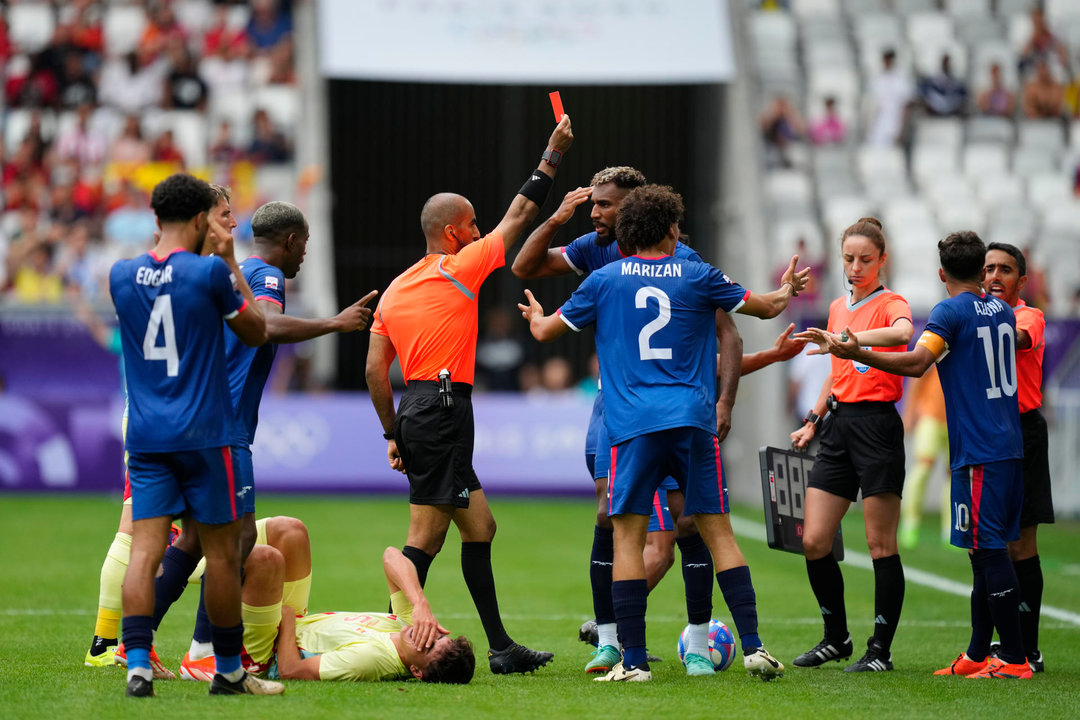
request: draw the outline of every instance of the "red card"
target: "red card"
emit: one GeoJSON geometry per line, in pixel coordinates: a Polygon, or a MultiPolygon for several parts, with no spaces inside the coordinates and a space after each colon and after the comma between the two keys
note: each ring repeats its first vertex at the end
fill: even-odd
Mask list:
{"type": "Polygon", "coordinates": [[[556,123],[560,123],[564,114],[565,115],[559,91],[549,92],[549,96],[555,117],[556,123]]]}

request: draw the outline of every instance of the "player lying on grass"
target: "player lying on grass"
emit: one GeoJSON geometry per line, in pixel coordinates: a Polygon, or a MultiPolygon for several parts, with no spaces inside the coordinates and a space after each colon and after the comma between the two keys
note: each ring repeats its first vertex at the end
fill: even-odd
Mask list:
{"type": "MultiPolygon", "coordinates": [[[[310,571],[310,548],[305,530],[301,542],[291,542],[281,547],[257,544],[246,563],[242,600],[245,614],[245,647],[253,662],[268,668],[271,676],[286,679],[368,681],[418,679],[427,682],[467,684],[472,678],[476,661],[471,643],[463,636],[452,639],[434,616],[421,588],[414,565],[396,548],[388,546],[382,557],[393,613],[365,612],[329,612],[296,617],[304,609],[291,606],[285,582],[290,566],[301,565],[295,572],[310,571]],[[276,666],[272,654],[277,647],[276,666]]],[[[296,519],[285,518],[301,525],[296,519]]]]}

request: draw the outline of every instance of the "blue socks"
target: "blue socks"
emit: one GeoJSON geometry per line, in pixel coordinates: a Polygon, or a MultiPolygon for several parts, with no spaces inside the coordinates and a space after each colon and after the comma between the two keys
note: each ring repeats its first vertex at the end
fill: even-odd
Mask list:
{"type": "Polygon", "coordinates": [[[590,579],[593,599],[594,615],[597,624],[607,624],[617,622],[612,597],[612,575],[614,554],[613,543],[613,529],[596,526],[594,530],[594,537],[590,560],[590,579]]]}
{"type": "Polygon", "coordinates": [[[624,647],[623,664],[626,669],[642,666],[648,667],[646,660],[646,629],[645,618],[647,603],[648,587],[645,578],[612,582],[611,596],[620,638],[624,647]]]}
{"type": "Polygon", "coordinates": [[[153,642],[153,618],[149,616],[124,616],[123,621],[123,640],[129,669],[134,668],[150,668],[150,653],[153,642]]]}
{"type": "Polygon", "coordinates": [[[213,643],[216,662],[216,670],[218,674],[227,675],[241,669],[241,653],[243,645],[243,624],[241,623],[235,626],[227,628],[212,626],[213,643]]]}
{"type": "Polygon", "coordinates": [[[758,633],[758,621],[756,607],[756,596],[752,583],[749,568],[745,565],[717,573],[716,578],[739,634],[744,655],[762,647],[762,643],[758,633]]]}

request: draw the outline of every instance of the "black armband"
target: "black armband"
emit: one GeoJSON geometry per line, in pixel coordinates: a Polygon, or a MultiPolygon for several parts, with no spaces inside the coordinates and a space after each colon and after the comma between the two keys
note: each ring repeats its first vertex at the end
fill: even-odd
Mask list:
{"type": "Polygon", "coordinates": [[[538,170],[534,170],[518,192],[539,206],[543,205],[550,190],[553,185],[553,179],[548,175],[538,170]]]}

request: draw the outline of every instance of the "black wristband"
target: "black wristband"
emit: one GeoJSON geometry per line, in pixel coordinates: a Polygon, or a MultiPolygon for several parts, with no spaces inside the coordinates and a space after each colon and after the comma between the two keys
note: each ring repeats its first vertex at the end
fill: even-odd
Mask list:
{"type": "Polygon", "coordinates": [[[392,429],[391,431],[384,432],[383,435],[384,439],[388,440],[392,440],[396,437],[392,429]]]}
{"type": "Polygon", "coordinates": [[[550,190],[553,185],[553,179],[548,175],[538,170],[534,170],[518,192],[539,206],[543,205],[550,190]]]}

